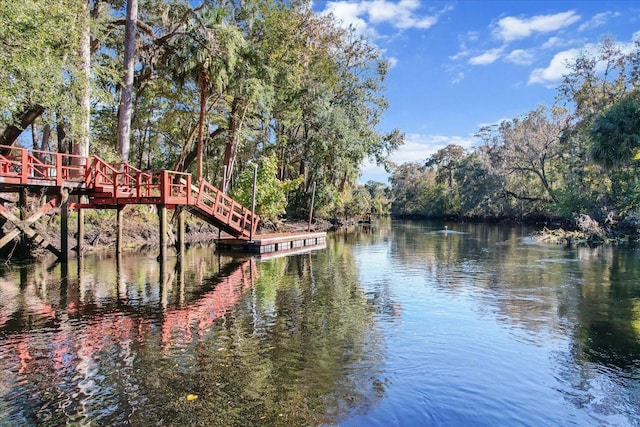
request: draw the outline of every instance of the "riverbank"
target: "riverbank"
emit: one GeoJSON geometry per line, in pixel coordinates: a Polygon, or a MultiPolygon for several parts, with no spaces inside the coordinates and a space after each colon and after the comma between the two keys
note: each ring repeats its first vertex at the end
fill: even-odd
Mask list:
{"type": "MultiPolygon", "coordinates": [[[[123,251],[149,251],[159,247],[159,229],[157,211],[154,206],[141,205],[125,207],[125,222],[123,232],[123,251]]],[[[116,210],[85,210],[85,236],[82,249],[84,254],[95,252],[114,250],[116,245],[117,231],[116,210]]],[[[284,233],[306,231],[331,231],[340,225],[323,219],[314,219],[309,227],[308,221],[283,219],[277,222],[260,223],[257,234],[280,232],[284,233]]],[[[52,255],[49,251],[28,241],[24,241],[17,237],[13,242],[6,246],[0,255],[0,259],[7,261],[27,259],[45,259],[52,255]]],[[[217,228],[191,215],[187,215],[185,221],[185,239],[187,245],[202,243],[212,243],[220,236],[217,228]]],[[[55,214],[35,225],[36,231],[54,246],[60,249],[60,216],[55,214]]],[[[69,220],[70,245],[71,251],[77,251],[77,212],[71,212],[69,220]]],[[[175,231],[177,219],[172,212],[169,216],[170,228],[175,231]]],[[[170,245],[176,244],[176,236],[172,230],[169,240],[170,245]]],[[[6,223],[2,231],[6,233],[13,227],[6,223]]]]}
{"type": "Polygon", "coordinates": [[[620,244],[637,242],[640,238],[637,219],[633,217],[622,220],[616,220],[614,216],[610,215],[603,221],[599,222],[595,220],[588,215],[583,214],[576,218],[575,224],[571,224],[567,227],[549,228],[545,227],[531,236],[536,240],[542,242],[565,245],[566,246],[581,245],[620,244]]]}

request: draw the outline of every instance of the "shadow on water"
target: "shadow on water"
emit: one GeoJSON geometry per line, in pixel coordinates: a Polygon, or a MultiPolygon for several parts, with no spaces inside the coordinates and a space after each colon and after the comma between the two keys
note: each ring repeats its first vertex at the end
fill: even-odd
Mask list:
{"type": "Polygon", "coordinates": [[[3,267],[0,271],[0,425],[224,425],[473,425],[633,425],[640,415],[640,297],[638,252],[621,248],[568,248],[538,244],[527,238],[530,228],[481,224],[450,224],[386,219],[332,234],[321,251],[263,260],[225,256],[207,247],[190,249],[183,258],[159,263],[153,255],[129,254],[120,258],[88,257],[81,263],[3,267]]]}
{"type": "Polygon", "coordinates": [[[207,248],[187,252],[186,258],[157,262],[154,257],[88,258],[79,263],[49,267],[37,264],[2,271],[0,283],[0,425],[58,425],[68,423],[96,423],[102,425],[316,425],[330,422],[347,408],[365,406],[379,398],[383,392],[376,380],[355,374],[355,369],[370,369],[378,363],[374,343],[367,342],[365,334],[372,324],[366,299],[357,286],[357,271],[337,271],[319,258],[343,257],[331,250],[259,262],[253,258],[224,257],[207,248]]]}

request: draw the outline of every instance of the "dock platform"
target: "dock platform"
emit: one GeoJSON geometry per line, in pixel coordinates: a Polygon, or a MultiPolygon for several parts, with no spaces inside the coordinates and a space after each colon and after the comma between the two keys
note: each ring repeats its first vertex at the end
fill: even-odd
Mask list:
{"type": "Polygon", "coordinates": [[[283,233],[261,234],[256,235],[253,240],[249,240],[233,238],[221,238],[216,243],[218,248],[242,251],[254,254],[266,254],[279,253],[284,251],[291,252],[301,249],[310,249],[326,247],[326,232],[300,232],[296,233],[283,233]]]}

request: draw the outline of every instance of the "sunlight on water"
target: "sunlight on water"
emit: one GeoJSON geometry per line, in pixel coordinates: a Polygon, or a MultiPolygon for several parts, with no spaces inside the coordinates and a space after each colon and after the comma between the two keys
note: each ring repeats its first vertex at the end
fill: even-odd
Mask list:
{"type": "Polygon", "coordinates": [[[268,260],[218,255],[212,247],[192,248],[181,262],[157,263],[154,254],[121,257],[87,257],[81,264],[6,266],[0,270],[0,426],[61,425],[326,425],[362,426],[453,425],[637,425],[640,414],[640,264],[637,250],[621,248],[568,248],[536,244],[524,228],[476,224],[434,224],[426,222],[381,221],[353,232],[332,234],[325,250],[268,260]]]}

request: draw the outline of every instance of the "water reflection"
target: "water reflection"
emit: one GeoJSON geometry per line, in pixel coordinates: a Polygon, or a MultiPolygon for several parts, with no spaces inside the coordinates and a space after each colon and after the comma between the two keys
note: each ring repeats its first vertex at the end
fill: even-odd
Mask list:
{"type": "Polygon", "coordinates": [[[48,266],[36,264],[22,267],[5,267],[0,276],[0,425],[58,425],[64,423],[159,425],[245,425],[254,423],[280,425],[314,425],[332,421],[343,409],[374,402],[382,393],[376,379],[367,375],[379,361],[375,342],[367,341],[373,327],[368,302],[360,290],[350,254],[328,248],[323,252],[258,262],[251,258],[240,259],[216,255],[210,247],[189,251],[184,259],[172,259],[159,264],[153,256],[93,257],[76,264],[48,266]],[[345,268],[334,268],[342,262],[345,268]]]}
{"type": "Polygon", "coordinates": [[[446,234],[442,223],[381,221],[333,235],[322,251],[266,260],[223,256],[208,248],[190,249],[183,258],[157,263],[154,254],[86,258],[82,264],[3,267],[0,271],[0,425],[58,425],[67,423],[109,425],[514,425],[638,425],[640,393],[640,265],[637,251],[623,248],[569,248],[537,244],[527,238],[528,228],[479,224],[450,224],[446,234]]]}
{"type": "MultiPolygon", "coordinates": [[[[406,407],[400,409],[392,407],[393,402],[383,406],[385,411],[405,412],[405,419],[440,420],[435,423],[469,423],[501,424],[517,418],[526,425],[553,424],[587,424],[636,425],[640,403],[640,341],[638,325],[639,262],[637,252],[626,248],[607,247],[569,249],[557,246],[539,245],[527,238],[528,228],[500,227],[483,224],[458,224],[456,233],[441,233],[442,224],[420,222],[392,224],[391,244],[378,243],[388,249],[384,257],[363,265],[365,270],[383,262],[394,271],[392,279],[379,268],[375,277],[365,276],[363,286],[374,286],[393,281],[391,298],[402,303],[405,319],[400,344],[415,343],[411,349],[421,360],[414,365],[431,369],[448,368],[441,382],[427,376],[421,377],[425,383],[413,388],[415,394],[427,396],[431,403],[425,406],[412,397],[405,396],[406,407]],[[432,397],[435,390],[448,396],[458,395],[458,406],[474,401],[475,418],[455,407],[455,403],[438,404],[448,399],[432,397]],[[491,402],[484,401],[477,393],[489,397],[491,402]],[[461,387],[469,392],[460,396],[461,387]],[[453,374],[459,369],[464,377],[453,374]]],[[[392,355],[385,363],[397,370],[411,370],[406,361],[392,355]]],[[[375,257],[375,250],[365,249],[362,257],[375,257]]],[[[372,415],[366,418],[353,418],[354,423],[372,420],[372,415]]],[[[382,408],[374,413],[380,417],[382,408]]]]}

